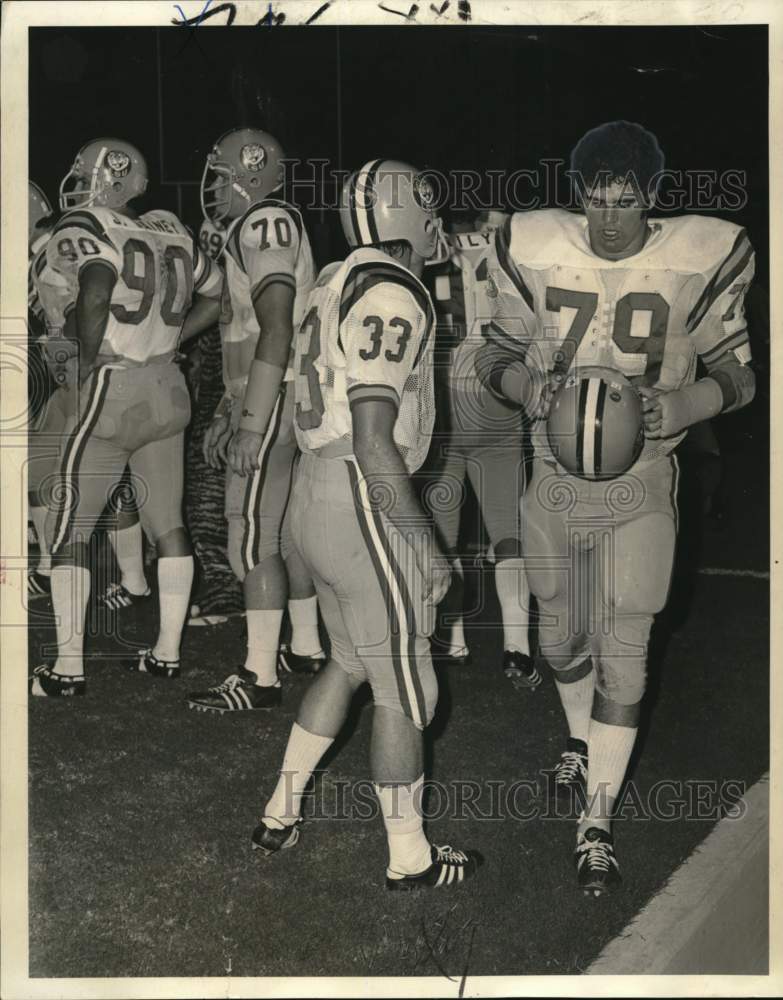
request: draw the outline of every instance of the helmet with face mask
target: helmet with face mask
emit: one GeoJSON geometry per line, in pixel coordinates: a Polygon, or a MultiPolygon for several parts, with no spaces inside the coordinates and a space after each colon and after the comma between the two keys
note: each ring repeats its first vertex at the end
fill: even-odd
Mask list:
{"type": "Polygon", "coordinates": [[[60,208],[64,211],[80,208],[101,207],[120,208],[144,193],[148,183],[148,172],[145,158],[137,148],[127,141],[114,138],[101,138],[85,144],[79,151],[71,168],[61,182],[59,194],[60,208]]]}
{"type": "Polygon", "coordinates": [[[46,219],[52,215],[52,208],[41,188],[33,182],[29,180],[28,187],[29,198],[28,205],[28,242],[32,242],[35,233],[40,224],[46,219]]]}
{"type": "Polygon", "coordinates": [[[415,253],[429,263],[438,263],[448,258],[449,250],[435,207],[434,191],[426,176],[409,164],[394,160],[378,159],[368,162],[348,179],[344,187],[340,208],[340,216],[346,239],[351,247],[370,246],[393,241],[406,241],[415,253]]]}
{"type": "Polygon", "coordinates": [[[205,218],[213,222],[229,221],[240,216],[253,204],[263,200],[282,186],[284,179],[284,152],[278,141],[268,133],[257,129],[241,128],[228,131],[217,140],[207,158],[202,177],[200,190],[202,211],[205,218]]]}

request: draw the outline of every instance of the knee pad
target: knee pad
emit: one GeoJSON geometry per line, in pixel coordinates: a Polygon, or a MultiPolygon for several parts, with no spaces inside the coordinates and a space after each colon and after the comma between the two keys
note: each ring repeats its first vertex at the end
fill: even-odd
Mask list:
{"type": "Polygon", "coordinates": [[[647,648],[653,619],[652,615],[633,615],[629,616],[614,616],[611,635],[601,637],[596,662],[596,687],[600,694],[608,700],[623,705],[634,705],[641,701],[646,687],[647,648]]]}
{"type": "Polygon", "coordinates": [[[590,651],[590,638],[579,630],[574,633],[568,606],[566,600],[548,601],[538,599],[539,620],[538,631],[538,644],[541,655],[556,672],[569,669],[584,658],[590,651]]]}

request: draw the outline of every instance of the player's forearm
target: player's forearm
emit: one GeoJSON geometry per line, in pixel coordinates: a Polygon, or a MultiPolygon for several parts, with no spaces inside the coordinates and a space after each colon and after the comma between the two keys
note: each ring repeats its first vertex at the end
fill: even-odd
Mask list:
{"type": "Polygon", "coordinates": [[[543,381],[538,372],[530,369],[521,359],[492,344],[488,344],[477,352],[475,366],[478,378],[493,394],[507,401],[522,406],[529,414],[534,411],[540,397],[543,381]]]}
{"type": "Polygon", "coordinates": [[[87,290],[79,293],[76,304],[76,334],[79,345],[80,357],[80,366],[84,371],[94,366],[105,332],[109,316],[110,296],[106,296],[103,292],[94,292],[87,290]]]}
{"type": "Polygon", "coordinates": [[[393,440],[377,438],[368,441],[354,440],[354,452],[365,483],[367,500],[374,509],[383,513],[411,542],[418,551],[431,545],[433,541],[433,531],[431,523],[423,511],[414,491],[412,481],[402,458],[393,440]]]}
{"type": "Polygon", "coordinates": [[[196,295],[192,306],[185,318],[181,333],[181,342],[184,343],[216,325],[218,321],[220,310],[220,304],[218,299],[200,295],[196,295]]]}

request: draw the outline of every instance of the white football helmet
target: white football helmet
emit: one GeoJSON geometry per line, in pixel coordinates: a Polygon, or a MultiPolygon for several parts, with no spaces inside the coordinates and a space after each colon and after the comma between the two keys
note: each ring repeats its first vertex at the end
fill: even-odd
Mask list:
{"type": "Polygon", "coordinates": [[[28,207],[28,242],[32,242],[35,231],[43,221],[53,214],[53,210],[41,188],[33,182],[29,180],[28,185],[29,198],[28,207]]]}
{"type": "Polygon", "coordinates": [[[120,208],[135,198],[143,194],[147,187],[148,173],[145,159],[139,150],[129,142],[114,138],[100,138],[86,144],[80,149],[70,170],[62,180],[59,193],[60,208],[65,211],[77,208],[100,207],[120,208]]]}
{"type": "Polygon", "coordinates": [[[389,241],[407,241],[414,252],[428,262],[435,263],[448,259],[449,250],[435,206],[435,195],[430,182],[414,166],[395,160],[377,159],[368,162],[348,179],[344,186],[340,209],[341,224],[350,247],[369,246],[389,241]]]}
{"type": "Polygon", "coordinates": [[[277,139],[262,130],[249,128],[237,128],[224,133],[215,143],[207,158],[202,176],[200,190],[202,212],[205,218],[215,222],[237,218],[254,203],[261,201],[282,186],[284,179],[284,152],[277,139]]]}

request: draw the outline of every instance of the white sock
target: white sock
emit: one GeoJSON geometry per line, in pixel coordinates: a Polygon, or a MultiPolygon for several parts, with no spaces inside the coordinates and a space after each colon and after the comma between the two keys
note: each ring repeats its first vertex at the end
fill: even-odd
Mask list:
{"type": "Polygon", "coordinates": [[[45,506],[42,507],[36,506],[30,508],[30,516],[34,525],[38,542],[39,552],[39,558],[36,571],[42,575],[47,576],[51,575],[51,555],[48,549],[45,532],[45,526],[48,510],[45,506]]]}
{"type": "Polygon", "coordinates": [[[140,522],[129,527],[108,532],[109,536],[121,574],[122,585],[132,594],[139,595],[146,593],[149,589],[144,570],[142,532],[140,522]]]}
{"type": "Polygon", "coordinates": [[[283,614],[283,610],[266,610],[248,609],[246,613],[248,643],[245,669],[253,672],[256,676],[255,684],[262,686],[278,686],[277,665],[280,632],[283,614]]]}
{"type": "Polygon", "coordinates": [[[386,829],[389,853],[389,862],[387,873],[390,877],[420,873],[429,867],[432,862],[431,846],[423,830],[422,805],[422,791],[424,778],[423,774],[411,785],[374,786],[378,797],[386,829]]]}
{"type": "Polygon", "coordinates": [[[316,657],[323,654],[318,627],[318,605],[317,598],[314,594],[312,597],[300,599],[289,599],[287,606],[292,628],[292,636],[291,649],[296,655],[316,657]]]}
{"type": "Polygon", "coordinates": [[[194,561],[192,555],[180,557],[162,557],[158,559],[158,576],[160,619],[158,639],[153,649],[153,655],[159,659],[167,661],[179,661],[181,636],[189,605],[194,572],[194,561]]]}
{"type": "Polygon", "coordinates": [[[637,733],[636,727],[615,726],[591,720],[589,732],[588,748],[587,803],[584,819],[579,823],[582,828],[592,825],[590,821],[597,820],[599,825],[607,827],[624,778],[637,733]]]}
{"type": "Polygon", "coordinates": [[[569,733],[572,738],[581,740],[587,743],[591,722],[591,715],[594,697],[595,677],[595,671],[591,668],[588,673],[581,679],[572,683],[562,683],[556,680],[556,686],[566,717],[569,729],[569,733]]]}
{"type": "Polygon", "coordinates": [[[504,650],[514,650],[529,656],[530,651],[528,635],[529,625],[530,592],[524,565],[524,560],[520,558],[498,560],[495,565],[495,582],[503,620],[504,650]]]}
{"type": "Polygon", "coordinates": [[[291,730],[278,783],[272,796],[267,803],[263,817],[269,826],[280,828],[293,824],[301,816],[301,802],[304,791],[316,766],[333,742],[333,738],[316,735],[294,723],[291,730]]]}
{"type": "MultiPolygon", "coordinates": [[[[450,626],[450,633],[448,647],[449,654],[453,656],[461,656],[466,655],[468,651],[464,629],[464,620],[461,612],[459,616],[450,626]]],[[[459,576],[461,580],[464,580],[461,561],[457,556],[452,562],[452,569],[455,576],[459,576]]]]}
{"type": "Polygon", "coordinates": [[[82,676],[84,672],[83,654],[84,646],[84,627],[90,588],[90,571],[83,567],[72,565],[62,565],[53,568],[51,574],[51,593],[56,625],[58,656],[53,668],[55,673],[71,676],[82,676]]]}

